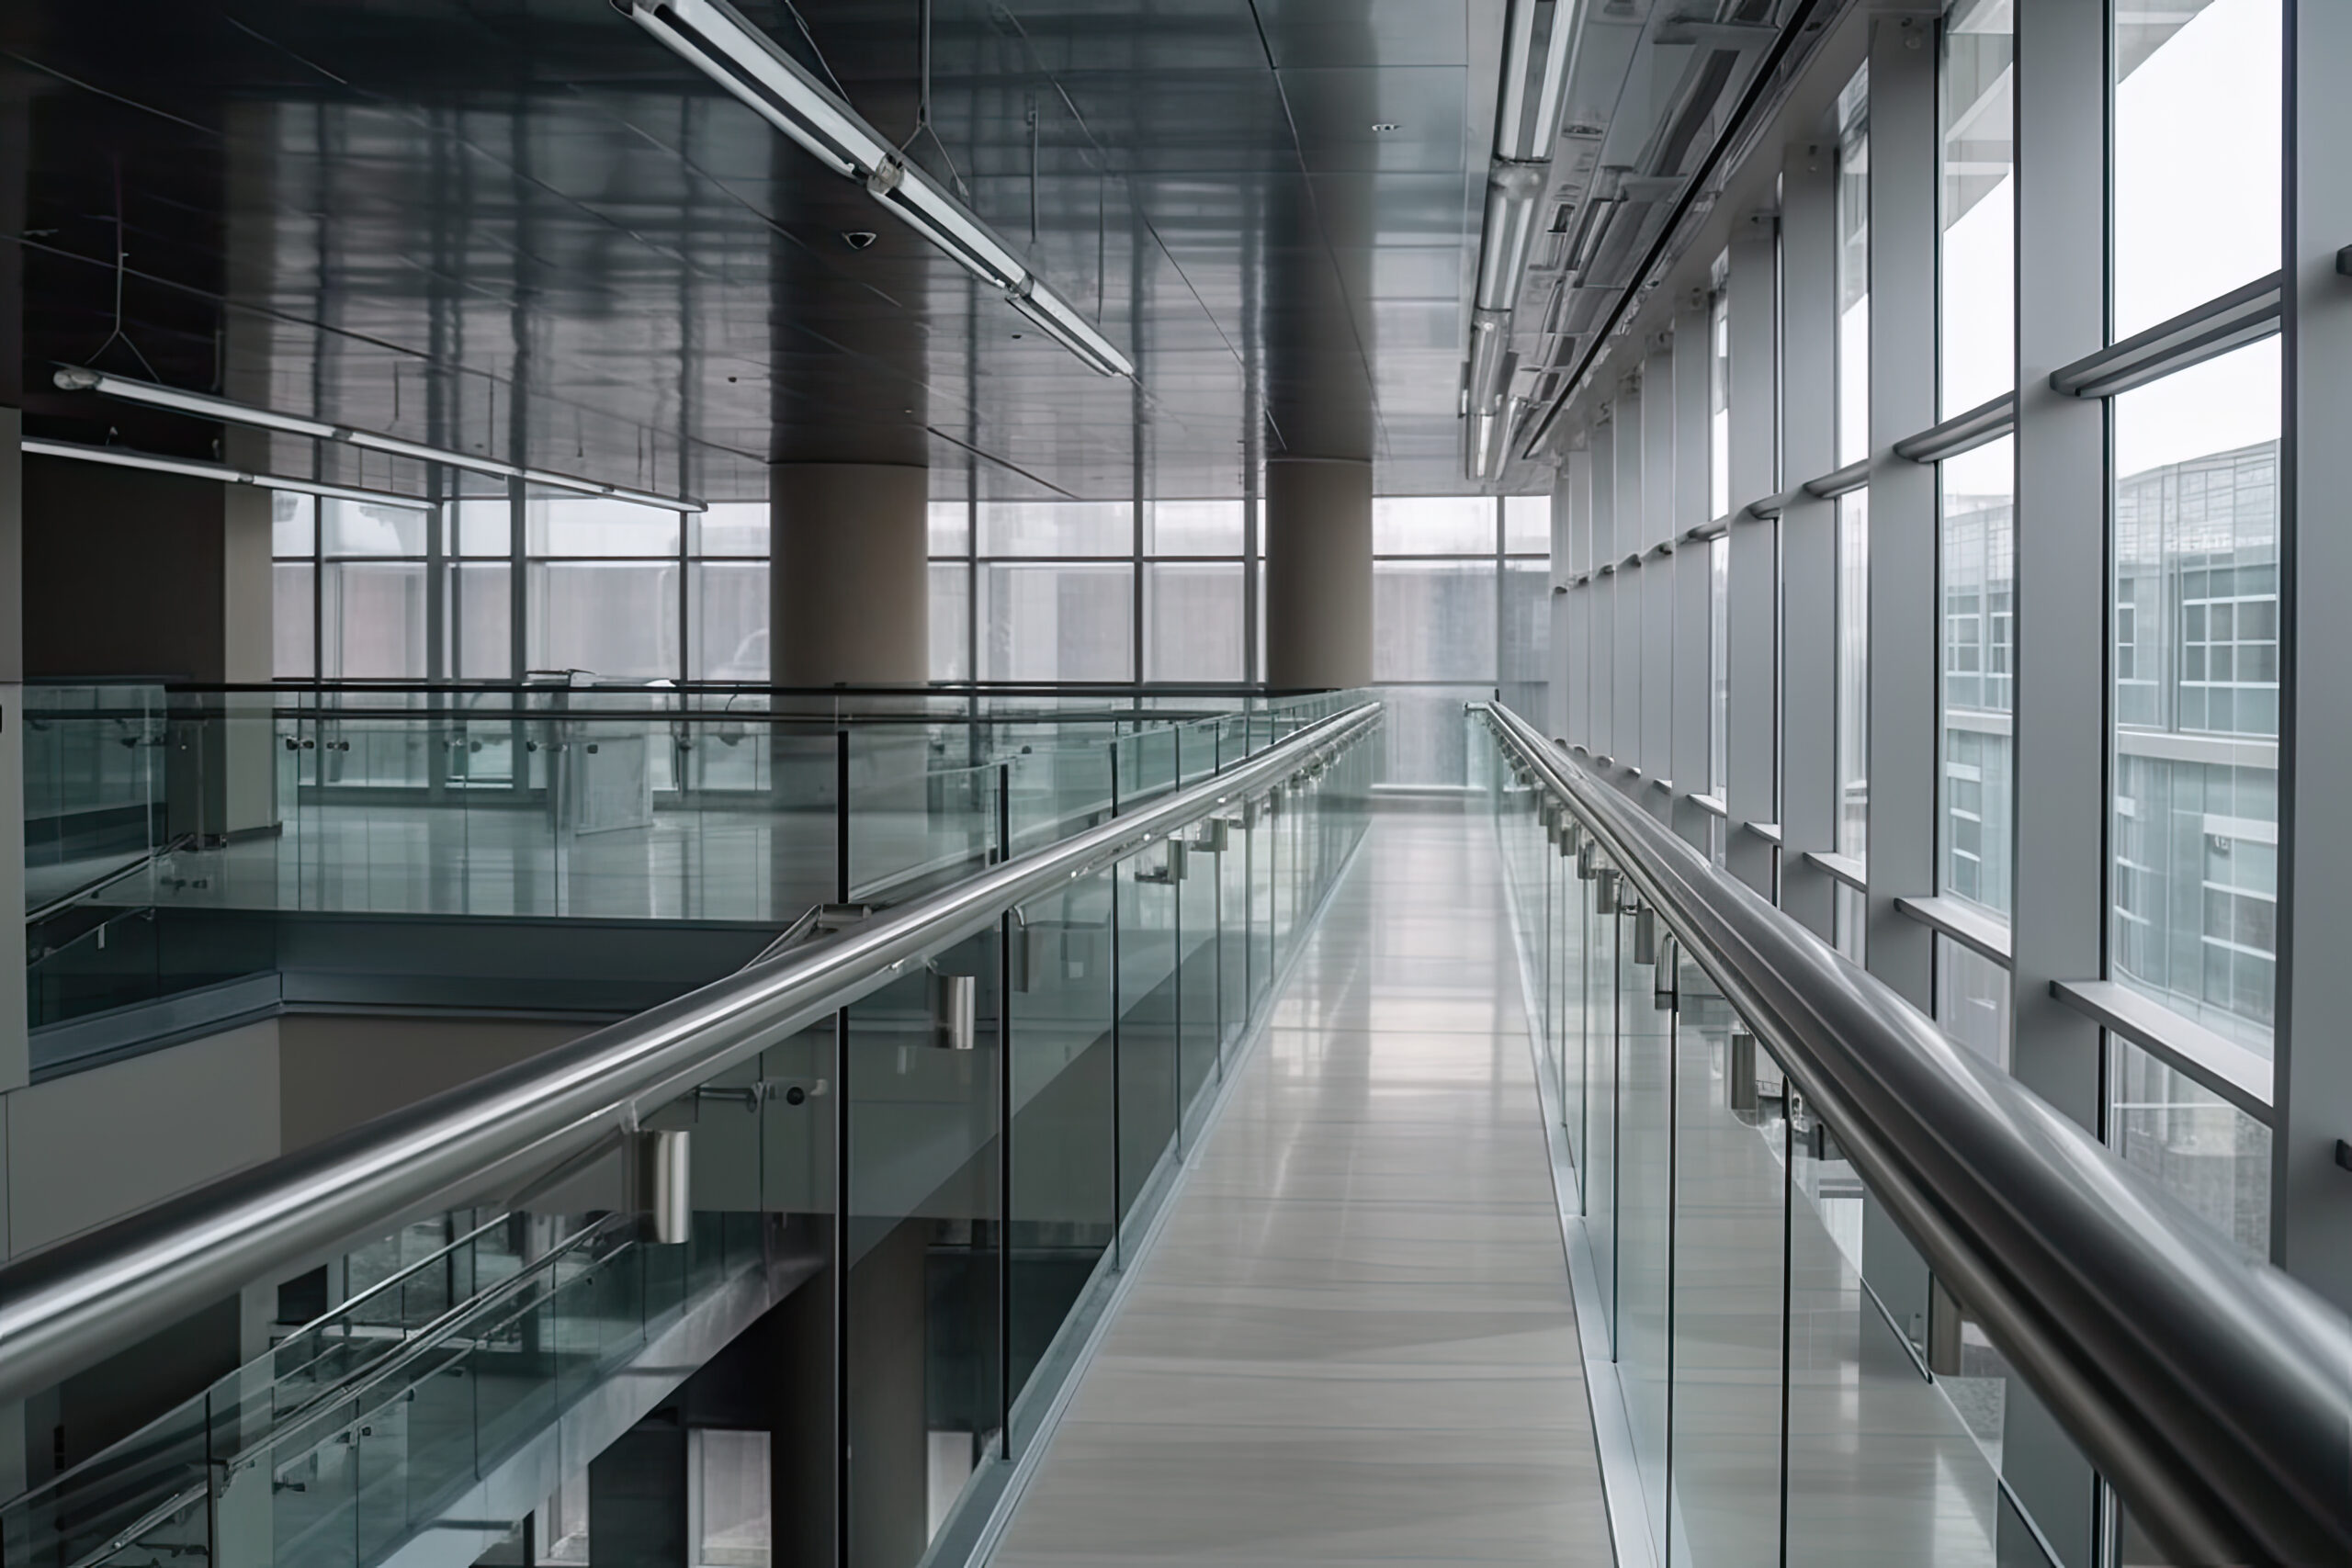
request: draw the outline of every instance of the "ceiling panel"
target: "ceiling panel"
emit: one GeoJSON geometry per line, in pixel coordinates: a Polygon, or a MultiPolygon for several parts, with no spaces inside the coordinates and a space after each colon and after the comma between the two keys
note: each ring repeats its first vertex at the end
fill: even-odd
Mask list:
{"type": "MultiPolygon", "coordinates": [[[[1139,387],[1101,378],[600,0],[17,0],[0,19],[0,157],[22,161],[25,402],[35,433],[203,452],[216,427],[51,389],[53,366],[86,363],[611,481],[736,500],[763,493],[764,464],[818,452],[933,464],[935,493],[1128,495],[1139,444],[1155,494],[1239,493],[1245,463],[1271,453],[1354,443],[1377,455],[1386,491],[1459,488],[1453,382],[1478,216],[1501,0],[938,0],[927,119],[910,6],[883,0],[808,0],[742,7],[941,179],[962,184],[975,208],[1138,363],[1139,387]]],[[[270,437],[271,464],[361,482],[421,486],[418,466],[270,437]]]]}

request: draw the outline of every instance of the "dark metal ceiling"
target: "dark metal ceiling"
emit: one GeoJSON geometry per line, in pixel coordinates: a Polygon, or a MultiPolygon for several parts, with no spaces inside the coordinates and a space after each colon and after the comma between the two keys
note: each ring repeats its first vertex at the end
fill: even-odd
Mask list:
{"type": "MultiPolygon", "coordinates": [[[[929,134],[910,148],[1136,360],[1136,382],[1102,378],[600,0],[16,0],[0,17],[0,226],[22,261],[22,397],[32,433],[199,453],[218,432],[198,421],[51,389],[53,366],[82,363],[616,483],[729,499],[764,495],[763,463],[794,457],[930,462],[935,494],[1072,494],[1158,496],[1238,495],[1250,455],[1373,456],[1385,492],[1459,490],[1458,381],[1493,110],[1501,0],[935,0],[929,134]]],[[[753,0],[742,8],[893,138],[915,130],[921,99],[920,0],[753,0]]],[[[239,460],[349,482],[419,486],[415,464],[280,436],[239,460]]]]}

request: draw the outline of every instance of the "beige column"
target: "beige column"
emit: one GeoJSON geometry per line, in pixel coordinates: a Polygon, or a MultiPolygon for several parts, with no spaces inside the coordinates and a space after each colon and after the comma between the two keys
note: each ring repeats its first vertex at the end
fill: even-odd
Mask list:
{"type": "Polygon", "coordinates": [[[1367,685],[1373,679],[1372,465],[1368,460],[1274,457],[1266,463],[1266,680],[1274,688],[1342,688],[1367,685]]]}
{"type": "Polygon", "coordinates": [[[888,464],[797,462],[772,466],[771,671],[775,684],[793,686],[915,684],[929,679],[928,471],[922,467],[888,464]]]}

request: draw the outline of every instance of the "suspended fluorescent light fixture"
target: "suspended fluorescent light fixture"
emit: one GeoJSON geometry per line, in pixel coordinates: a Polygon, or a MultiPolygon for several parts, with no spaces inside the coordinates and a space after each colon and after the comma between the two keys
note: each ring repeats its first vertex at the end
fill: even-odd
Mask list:
{"type": "Polygon", "coordinates": [[[243,470],[232,466],[146,453],[121,447],[101,446],[28,436],[21,441],[21,450],[28,454],[59,457],[266,489],[412,510],[429,510],[432,502],[419,498],[243,470]]]}
{"type": "MultiPolygon", "coordinates": [[[[530,484],[670,511],[701,512],[707,509],[700,500],[658,494],[515,465],[492,458],[257,407],[218,397],[76,367],[62,367],[51,378],[60,389],[94,391],[102,395],[218,421],[300,435],[507,479],[520,479],[530,484]]],[[[384,499],[378,492],[352,491],[370,499],[384,499]]]]}
{"type": "Polygon", "coordinates": [[[1134,365],[1123,353],[1030,270],[1015,251],[983,220],[899,152],[840,97],[722,0],[614,0],[639,26],[836,173],[860,181],[876,200],[959,265],[1003,293],[1008,302],[1091,368],[1106,375],[1133,377],[1134,365]]]}

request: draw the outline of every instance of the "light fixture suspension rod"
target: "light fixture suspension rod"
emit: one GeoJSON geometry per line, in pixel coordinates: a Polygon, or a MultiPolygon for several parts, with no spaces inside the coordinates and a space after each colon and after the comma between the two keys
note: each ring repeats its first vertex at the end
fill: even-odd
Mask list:
{"type": "Polygon", "coordinates": [[[991,227],[874,130],[842,97],[821,83],[724,0],[614,0],[638,25],[838,174],[862,182],[870,195],[960,266],[1005,294],[1007,300],[1088,366],[1106,375],[1134,376],[1128,357],[1048,287],[991,227]]]}

